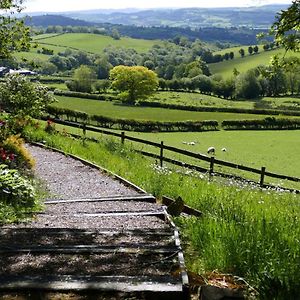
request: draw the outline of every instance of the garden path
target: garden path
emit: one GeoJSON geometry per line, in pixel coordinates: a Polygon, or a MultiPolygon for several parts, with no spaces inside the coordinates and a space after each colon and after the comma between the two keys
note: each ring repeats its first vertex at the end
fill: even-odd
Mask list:
{"type": "Polygon", "coordinates": [[[151,299],[147,293],[153,293],[153,299],[163,299],[167,297],[184,299],[187,278],[185,274],[178,232],[163,206],[156,204],[154,197],[140,191],[129,184],[125,184],[98,169],[88,166],[80,161],[60,153],[35,146],[26,145],[36,161],[35,174],[44,184],[49,193],[45,200],[45,211],[36,215],[32,222],[2,226],[0,233],[0,251],[2,258],[0,262],[0,297],[3,289],[15,290],[22,289],[58,291],[95,291],[91,299],[123,299],[120,293],[127,299],[128,295],[133,293],[133,299],[151,299]]]}

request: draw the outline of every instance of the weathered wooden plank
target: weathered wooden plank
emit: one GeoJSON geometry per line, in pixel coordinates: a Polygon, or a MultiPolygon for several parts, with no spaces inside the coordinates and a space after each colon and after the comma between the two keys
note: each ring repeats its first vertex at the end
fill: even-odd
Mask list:
{"type": "Polygon", "coordinates": [[[84,290],[112,291],[133,292],[143,291],[146,292],[183,292],[183,287],[180,278],[171,276],[137,276],[139,277],[131,276],[79,276],[61,275],[59,276],[12,276],[0,277],[0,290],[12,291],[15,290],[52,290],[56,291],[77,290],[77,291],[84,290]]]}
{"type": "Polygon", "coordinates": [[[86,202],[90,202],[119,201],[137,201],[156,202],[155,197],[150,194],[143,194],[139,195],[130,195],[122,196],[118,195],[114,196],[99,197],[95,198],[88,198],[68,199],[46,199],[45,204],[54,204],[65,203],[86,202]]]}
{"type": "Polygon", "coordinates": [[[135,211],[123,212],[114,212],[94,213],[76,213],[69,216],[80,217],[112,217],[131,216],[151,216],[163,218],[165,215],[164,211],[160,210],[156,210],[158,211],[145,211],[139,212],[135,211]]]}
{"type": "Polygon", "coordinates": [[[73,234],[88,235],[94,234],[107,235],[128,235],[147,236],[151,236],[155,235],[160,236],[171,236],[174,234],[172,228],[168,229],[163,228],[159,229],[126,229],[122,230],[108,229],[103,228],[99,229],[91,230],[72,228],[29,228],[25,227],[19,228],[8,228],[2,227],[0,230],[0,234],[8,234],[9,232],[16,233],[20,233],[26,234],[26,232],[37,232],[41,231],[46,235],[61,235],[70,234],[75,235],[73,234]]]}
{"type": "Polygon", "coordinates": [[[61,246],[55,246],[51,245],[47,246],[43,245],[43,246],[16,247],[0,247],[0,253],[37,253],[45,253],[68,254],[72,254],[95,253],[118,253],[139,254],[143,254],[147,253],[152,254],[167,254],[174,253],[178,252],[178,247],[174,246],[140,245],[128,245],[124,246],[116,245],[83,245],[61,246]]]}

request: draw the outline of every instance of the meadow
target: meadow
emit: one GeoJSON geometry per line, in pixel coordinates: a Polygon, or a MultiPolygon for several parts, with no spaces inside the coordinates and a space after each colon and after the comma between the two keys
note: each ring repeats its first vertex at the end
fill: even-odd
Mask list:
{"type": "Polygon", "coordinates": [[[34,37],[36,38],[33,40],[41,45],[45,45],[51,49],[51,47],[56,46],[67,48],[72,48],[83,51],[96,54],[101,54],[106,47],[111,46],[121,48],[131,48],[135,49],[138,53],[147,52],[155,44],[161,44],[164,42],[157,40],[150,40],[136,39],[125,37],[121,37],[118,41],[109,36],[101,35],[97,34],[77,33],[66,33],[61,35],[52,35],[48,36],[42,35],[34,37]]]}
{"type": "Polygon", "coordinates": [[[44,141],[48,145],[56,147],[94,162],[126,178],[159,198],[164,195],[174,198],[181,196],[188,205],[203,211],[203,218],[183,217],[174,218],[180,229],[184,243],[185,258],[189,270],[207,277],[213,270],[219,274],[232,274],[245,280],[255,299],[296,299],[300,287],[299,266],[300,255],[299,242],[300,231],[299,220],[300,214],[299,195],[258,189],[253,186],[238,185],[234,182],[225,185],[216,181],[210,181],[203,175],[192,174],[188,175],[177,169],[169,168],[160,168],[150,160],[140,156],[131,151],[130,146],[123,146],[111,139],[102,138],[100,143],[94,143],[70,138],[66,135],[46,134],[41,125],[41,129],[27,128],[25,134],[28,140],[44,141]]]}
{"type": "MultiPolygon", "coordinates": [[[[254,68],[260,65],[264,65],[268,64],[270,60],[272,55],[278,55],[282,57],[284,56],[287,58],[293,56],[300,57],[300,53],[288,52],[286,54],[284,49],[276,49],[271,51],[263,51],[265,52],[260,51],[258,54],[246,55],[242,58],[238,53],[235,54],[235,58],[232,60],[224,61],[216,63],[209,64],[208,67],[212,74],[220,74],[225,78],[229,78],[233,76],[233,69],[236,68],[239,72],[243,73],[252,68],[254,68]]],[[[226,48],[226,52],[231,52],[231,48],[227,49],[226,48]]],[[[247,49],[248,48],[244,47],[246,53],[247,49]]],[[[236,48],[233,48],[233,51],[236,51],[236,48]]],[[[239,47],[239,49],[243,47],[239,47]]]]}
{"type": "MultiPolygon", "coordinates": [[[[225,131],[203,132],[191,132],[161,133],[147,133],[127,132],[128,135],[160,143],[162,141],[167,145],[186,150],[198,153],[207,154],[207,149],[212,146],[216,148],[216,158],[259,169],[264,165],[268,171],[298,177],[300,177],[300,162],[299,157],[300,141],[299,137],[300,133],[299,129],[294,131],[225,131]],[[195,142],[195,145],[184,144],[185,143],[195,142]],[[227,148],[226,152],[221,151],[222,148],[227,148]]],[[[227,172],[233,171],[227,168],[227,172]]],[[[260,175],[255,175],[258,179],[260,175]]]]}
{"type": "Polygon", "coordinates": [[[138,106],[130,106],[115,102],[91,100],[79,98],[62,96],[56,96],[58,102],[52,105],[57,107],[70,109],[85,112],[91,115],[95,114],[108,117],[128,119],[160,121],[167,121],[206,120],[215,120],[219,121],[235,119],[261,119],[267,117],[264,115],[246,114],[207,112],[200,112],[180,110],[146,107],[138,106]]]}
{"type": "Polygon", "coordinates": [[[201,106],[210,107],[240,108],[249,109],[254,109],[258,105],[263,102],[270,108],[277,108],[281,106],[288,106],[294,108],[300,107],[300,97],[262,97],[261,99],[247,100],[236,100],[224,99],[209,95],[202,94],[198,93],[180,92],[167,91],[163,91],[155,94],[154,96],[150,97],[147,101],[151,102],[152,101],[170,104],[174,104],[186,106],[190,106],[203,107],[201,106]]]}
{"type": "Polygon", "coordinates": [[[35,48],[31,48],[29,52],[18,52],[14,53],[14,57],[16,57],[16,59],[21,60],[36,61],[40,60],[41,61],[48,61],[51,56],[46,54],[38,53],[38,49],[41,52],[43,47],[54,51],[54,54],[56,54],[60,52],[64,52],[66,49],[67,48],[63,46],[45,45],[40,44],[35,48]]]}
{"type": "MultiPolygon", "coordinates": [[[[222,131],[200,132],[147,133],[135,132],[125,132],[126,136],[130,136],[153,142],[159,143],[163,141],[165,145],[192,152],[207,155],[207,149],[212,146],[216,149],[215,158],[226,161],[258,169],[264,166],[266,170],[273,173],[297,177],[300,177],[300,168],[299,153],[298,149],[300,149],[299,130],[291,131],[222,131]],[[226,147],[226,152],[220,150],[226,147]]],[[[169,151],[164,151],[164,156],[184,162],[189,163],[209,169],[209,163],[169,151]]],[[[260,175],[230,168],[222,166],[215,165],[215,170],[224,173],[238,175],[257,182],[260,180],[260,175]]],[[[266,177],[264,182],[274,185],[283,186],[300,190],[300,184],[295,182],[287,181],[266,177]]],[[[133,142],[126,140],[125,144],[135,149],[145,151],[159,155],[159,148],[154,147],[133,142]]],[[[56,124],[56,129],[62,132],[71,133],[82,136],[82,130],[56,124]]],[[[87,131],[86,136],[90,138],[94,138],[101,139],[108,136],[97,133],[87,131]]],[[[120,138],[112,138],[110,139],[120,142],[120,138]]],[[[114,130],[112,131],[120,134],[120,131],[114,130]]]]}

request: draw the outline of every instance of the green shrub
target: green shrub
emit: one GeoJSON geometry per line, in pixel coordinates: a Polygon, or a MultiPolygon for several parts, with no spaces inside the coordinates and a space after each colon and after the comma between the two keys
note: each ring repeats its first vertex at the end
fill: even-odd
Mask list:
{"type": "Polygon", "coordinates": [[[289,119],[284,118],[266,117],[268,118],[257,120],[224,120],[222,123],[222,127],[226,130],[283,130],[290,129],[288,130],[300,129],[300,119],[291,118],[289,119]]]}
{"type": "Polygon", "coordinates": [[[7,165],[1,163],[0,168],[0,202],[10,205],[16,206],[21,205],[24,207],[29,207],[34,205],[36,197],[36,192],[33,186],[30,181],[21,176],[19,172],[13,169],[9,169],[7,165]]]}

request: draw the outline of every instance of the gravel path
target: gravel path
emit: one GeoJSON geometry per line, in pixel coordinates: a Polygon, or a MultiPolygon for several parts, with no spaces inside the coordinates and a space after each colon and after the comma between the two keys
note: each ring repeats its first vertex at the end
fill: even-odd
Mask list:
{"type": "Polygon", "coordinates": [[[138,194],[138,192],[126,186],[110,177],[106,174],[101,173],[100,171],[85,165],[81,162],[57,152],[47,150],[37,146],[27,145],[27,149],[30,151],[36,162],[35,175],[43,181],[46,185],[46,187],[50,194],[50,198],[62,199],[81,198],[89,198],[117,195],[129,195],[138,194]]]}
{"type": "MultiPolygon", "coordinates": [[[[25,223],[3,225],[0,229],[0,251],[2,248],[0,264],[0,280],[9,276],[13,277],[18,275],[25,278],[35,275],[44,280],[51,280],[46,276],[81,276],[80,282],[88,285],[91,277],[100,284],[104,279],[96,276],[107,276],[127,278],[123,285],[116,279],[110,279],[116,287],[116,292],[123,291],[124,285],[135,286],[142,276],[163,276],[164,280],[155,279],[161,291],[161,286],[168,291],[173,283],[177,289],[182,284],[180,276],[176,273],[179,268],[179,263],[177,258],[179,249],[175,240],[173,227],[165,218],[164,211],[161,205],[149,202],[149,195],[143,194],[94,168],[85,165],[81,162],[62,154],[31,145],[26,146],[36,161],[35,176],[41,179],[49,193],[46,198],[58,199],[54,201],[45,201],[45,211],[36,215],[33,220],[25,223]],[[55,246],[59,246],[55,251],[51,251],[55,246]]],[[[134,295],[131,299],[145,299],[134,295]]],[[[114,299],[104,295],[102,299],[114,299]]],[[[81,299],[76,294],[73,299],[81,299]]],[[[73,284],[72,279],[65,280],[73,284]]],[[[67,282],[62,281],[62,285],[67,282]]]]}

